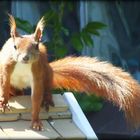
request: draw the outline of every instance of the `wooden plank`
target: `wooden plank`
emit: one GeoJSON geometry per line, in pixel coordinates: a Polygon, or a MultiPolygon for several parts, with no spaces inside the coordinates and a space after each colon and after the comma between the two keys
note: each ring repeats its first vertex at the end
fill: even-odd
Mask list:
{"type": "Polygon", "coordinates": [[[3,122],[8,121],[14,121],[19,119],[20,118],[20,114],[0,114],[0,122],[5,121],[3,122]]]}
{"type": "MultiPolygon", "coordinates": [[[[50,118],[50,117],[54,119],[60,119],[65,118],[63,119],[70,118],[71,118],[71,112],[69,111],[65,111],[67,112],[41,112],[40,115],[40,119],[42,119],[42,120],[50,118]]],[[[26,120],[31,120],[31,113],[21,113],[21,119],[26,120]]]]}
{"type": "Polygon", "coordinates": [[[61,138],[67,139],[65,138],[70,139],[81,139],[79,140],[85,139],[85,136],[80,130],[74,123],[71,119],[56,119],[58,120],[54,120],[49,122],[52,127],[63,137],[61,138]]]}
{"type": "MultiPolygon", "coordinates": [[[[5,113],[10,113],[10,114],[12,113],[31,112],[31,97],[27,95],[23,95],[25,96],[20,96],[12,97],[9,101],[9,105],[11,109],[10,111],[8,110],[7,109],[5,113]]],[[[49,108],[49,112],[63,112],[68,110],[68,106],[65,101],[62,95],[58,94],[54,94],[53,96],[53,100],[55,105],[54,107],[50,106],[49,108]]],[[[45,108],[41,108],[43,109],[40,111],[44,112],[46,111],[45,108]]]]}
{"type": "Polygon", "coordinates": [[[9,122],[2,122],[0,123],[0,127],[1,127],[4,133],[4,136],[7,136],[7,138],[12,139],[28,138],[29,140],[29,138],[36,139],[56,139],[60,137],[60,135],[54,130],[53,129],[47,121],[42,121],[44,126],[44,131],[33,131],[33,130],[29,128],[30,123],[31,123],[30,121],[26,121],[20,120],[21,121],[9,122]]]}
{"type": "MultiPolygon", "coordinates": [[[[9,102],[10,110],[6,110],[5,113],[0,112],[0,122],[3,121],[11,121],[16,120],[20,118],[26,119],[30,119],[31,117],[30,118],[31,114],[30,116],[31,110],[31,100],[30,96],[16,96],[18,97],[14,97],[9,100],[9,102]],[[30,114],[27,114],[28,113],[30,114]]],[[[56,95],[53,95],[53,98],[55,106],[54,107],[50,107],[49,112],[46,112],[45,108],[42,108],[40,114],[40,115],[42,119],[46,119],[51,115],[55,116],[52,118],[69,117],[70,117],[70,113],[67,112],[69,112],[68,110],[68,106],[65,101],[62,95],[58,94],[54,94],[56,95]]]]}
{"type": "MultiPolygon", "coordinates": [[[[14,97],[9,100],[9,104],[11,108],[11,111],[6,110],[6,113],[14,113],[21,112],[19,113],[24,112],[30,112],[31,110],[31,97],[27,95],[23,96],[18,96],[14,97]]],[[[53,96],[53,100],[55,105],[54,107],[50,106],[49,108],[49,112],[56,112],[67,111],[68,109],[68,107],[62,95],[60,94],[54,94],[53,96]]],[[[43,107],[42,110],[42,112],[45,112],[46,111],[43,107]]]]}
{"type": "Polygon", "coordinates": [[[8,137],[1,128],[0,131],[0,139],[4,139],[8,138],[8,137]]]}

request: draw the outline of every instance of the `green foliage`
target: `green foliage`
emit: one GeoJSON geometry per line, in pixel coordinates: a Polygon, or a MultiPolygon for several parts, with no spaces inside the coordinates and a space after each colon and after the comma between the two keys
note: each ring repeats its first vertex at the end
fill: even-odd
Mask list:
{"type": "MultiPolygon", "coordinates": [[[[100,30],[105,28],[106,26],[105,24],[97,21],[92,21],[90,22],[81,29],[81,31],[77,32],[70,33],[70,30],[63,25],[63,19],[65,11],[70,12],[74,7],[74,6],[73,2],[67,2],[61,1],[58,5],[57,1],[53,2],[54,1],[50,1],[50,9],[45,12],[43,16],[45,17],[46,21],[47,28],[51,30],[52,32],[51,40],[48,42],[45,43],[47,44],[49,51],[50,49],[52,53],[53,52],[56,59],[64,57],[68,53],[68,49],[67,46],[70,45],[76,50],[76,51],[81,52],[83,48],[86,44],[87,47],[93,47],[94,45],[94,41],[92,37],[93,36],[100,36],[99,30],[100,32],[100,30]],[[63,37],[68,37],[69,39],[68,43],[64,41],[63,37]]],[[[19,28],[23,30],[28,33],[32,33],[34,31],[35,27],[35,25],[33,26],[27,21],[16,18],[17,26],[19,28]]]]}
{"type": "Polygon", "coordinates": [[[83,46],[81,38],[80,33],[74,33],[72,37],[71,38],[71,43],[72,43],[74,48],[78,51],[80,52],[81,50],[82,52],[83,46]]]}
{"type": "MultiPolygon", "coordinates": [[[[96,112],[101,110],[103,106],[103,100],[102,98],[95,95],[96,94],[88,95],[84,93],[73,92],[73,93],[81,108],[84,112],[89,112],[93,111],[96,112]]],[[[54,89],[53,92],[55,94],[63,94],[63,93],[68,91],[64,89],[59,90],[61,89],[54,89]]]]}
{"type": "Polygon", "coordinates": [[[79,94],[75,93],[77,94],[74,94],[74,95],[83,111],[85,112],[96,111],[100,111],[102,108],[103,107],[102,98],[99,97],[94,95],[79,94]]]}
{"type": "Polygon", "coordinates": [[[30,34],[34,32],[34,28],[33,27],[29,22],[25,20],[21,20],[20,18],[16,18],[16,21],[17,27],[30,34]]]}
{"type": "MultiPolygon", "coordinates": [[[[45,44],[47,44],[49,50],[54,53],[55,59],[58,59],[63,57],[68,54],[68,50],[67,46],[69,46],[73,47],[76,51],[81,52],[83,48],[86,44],[87,47],[93,47],[94,45],[94,41],[92,37],[93,36],[100,36],[100,35],[99,31],[105,28],[106,26],[105,24],[97,21],[94,21],[90,22],[81,29],[81,31],[71,33],[69,29],[64,26],[63,23],[64,13],[67,14],[67,12],[71,12],[72,11],[74,7],[74,3],[72,2],[61,1],[60,0],[59,5],[57,1],[49,1],[50,7],[50,9],[45,12],[43,16],[45,17],[46,21],[47,29],[51,30],[52,34],[51,35],[51,41],[50,39],[48,43],[46,40],[45,44]],[[67,42],[64,41],[64,37],[68,38],[69,41],[67,42]]],[[[79,94],[75,95],[75,96],[79,103],[81,107],[84,111],[97,111],[101,109],[102,107],[102,100],[99,98],[95,96],[87,96],[83,94],[81,95],[79,94]]],[[[31,25],[28,21],[22,20],[18,18],[15,18],[17,23],[17,27],[21,29],[30,34],[31,33],[33,33],[35,29],[35,25],[31,25]]],[[[60,91],[58,90],[53,92],[60,93],[60,91]]]]}

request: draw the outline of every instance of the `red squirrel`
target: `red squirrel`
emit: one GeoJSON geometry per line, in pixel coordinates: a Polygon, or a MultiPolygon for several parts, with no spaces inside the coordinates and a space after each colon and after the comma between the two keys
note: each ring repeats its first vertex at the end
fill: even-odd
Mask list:
{"type": "Polygon", "coordinates": [[[77,91],[80,92],[84,92],[88,94],[95,94],[105,99],[110,101],[124,111],[127,121],[133,126],[137,128],[140,124],[140,109],[139,105],[140,101],[140,86],[137,81],[133,79],[131,75],[120,68],[114,66],[108,62],[104,62],[97,59],[85,56],[73,57],[75,56],[68,56],[62,59],[54,61],[49,63],[47,57],[47,50],[45,46],[41,43],[42,33],[45,26],[45,21],[43,16],[38,23],[34,33],[29,35],[22,35],[17,32],[15,18],[11,15],[9,15],[10,26],[11,32],[10,31],[11,36],[6,42],[2,48],[0,54],[0,107],[3,111],[7,107],[8,101],[10,97],[10,92],[19,92],[28,87],[31,87],[32,116],[31,127],[34,130],[42,130],[43,126],[39,118],[39,114],[42,102],[46,105],[47,109],[49,105],[53,105],[52,95],[51,90],[57,88],[77,91]]]}

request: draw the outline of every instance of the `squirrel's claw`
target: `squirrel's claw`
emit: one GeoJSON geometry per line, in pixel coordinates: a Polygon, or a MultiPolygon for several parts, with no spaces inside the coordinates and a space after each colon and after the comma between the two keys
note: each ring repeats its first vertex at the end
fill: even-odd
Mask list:
{"type": "Polygon", "coordinates": [[[8,111],[11,111],[11,109],[8,103],[6,104],[2,104],[0,101],[0,110],[3,114],[7,108],[8,111]]]}
{"type": "Polygon", "coordinates": [[[46,102],[48,101],[44,102],[44,105],[47,112],[49,111],[49,106],[55,107],[54,106],[54,102],[52,101],[46,102]]]}
{"type": "Polygon", "coordinates": [[[51,93],[47,94],[45,94],[45,98],[44,96],[42,103],[42,106],[45,106],[46,111],[49,111],[49,106],[50,106],[54,107],[55,105],[53,101],[51,93]]]}
{"type": "Polygon", "coordinates": [[[4,99],[6,98],[1,97],[0,100],[0,111],[4,113],[6,109],[10,111],[11,109],[9,103],[8,105],[8,100],[4,99]]]}
{"type": "Polygon", "coordinates": [[[31,128],[32,129],[36,131],[43,131],[44,130],[42,122],[39,120],[37,121],[32,121],[31,128]]]}

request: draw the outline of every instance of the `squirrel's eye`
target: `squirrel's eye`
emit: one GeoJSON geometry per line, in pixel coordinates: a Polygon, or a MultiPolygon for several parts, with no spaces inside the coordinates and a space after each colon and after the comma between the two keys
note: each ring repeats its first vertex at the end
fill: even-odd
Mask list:
{"type": "Polygon", "coordinates": [[[14,45],[14,48],[17,49],[16,45],[14,45]]]}

